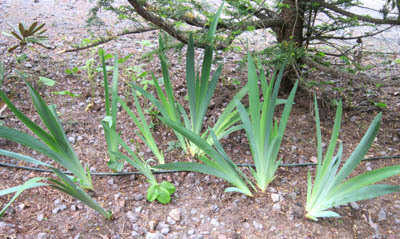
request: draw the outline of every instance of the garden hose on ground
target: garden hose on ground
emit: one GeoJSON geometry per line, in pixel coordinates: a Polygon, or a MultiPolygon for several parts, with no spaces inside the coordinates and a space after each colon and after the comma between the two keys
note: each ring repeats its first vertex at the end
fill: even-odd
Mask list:
{"type": "MultiPolygon", "coordinates": [[[[54,171],[47,169],[43,169],[35,167],[18,166],[18,165],[6,163],[0,163],[0,166],[5,167],[35,171],[42,172],[50,172],[52,173],[54,171]]],[[[121,176],[138,175],[142,175],[142,173],[138,172],[126,172],[114,173],[96,172],[92,172],[89,174],[97,176],[121,176]]],[[[310,163],[301,163],[285,164],[281,164],[280,167],[298,167],[315,166],[316,164],[317,163],[313,163],[309,162],[310,163]]],[[[382,159],[389,159],[400,158],[400,155],[396,155],[392,156],[387,156],[375,157],[365,158],[361,161],[370,161],[382,159]]],[[[177,170],[161,170],[157,171],[153,171],[154,174],[163,174],[170,173],[185,172],[187,171],[177,170]]],[[[255,167],[255,165],[253,164],[237,164],[238,167],[255,167]]],[[[71,174],[70,172],[64,171],[63,173],[67,174],[71,174]]]]}

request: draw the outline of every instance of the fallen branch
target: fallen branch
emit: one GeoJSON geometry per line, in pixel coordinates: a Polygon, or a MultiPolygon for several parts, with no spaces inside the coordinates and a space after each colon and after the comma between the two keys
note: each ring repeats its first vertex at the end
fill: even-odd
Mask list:
{"type": "Polygon", "coordinates": [[[101,45],[116,39],[121,36],[132,34],[136,34],[151,31],[159,29],[155,27],[149,27],[151,28],[146,28],[138,29],[130,31],[125,31],[116,35],[105,38],[99,40],[94,43],[81,47],[74,48],[70,49],[65,49],[59,52],[56,52],[60,54],[70,52],[75,52],[87,49],[101,45]]]}

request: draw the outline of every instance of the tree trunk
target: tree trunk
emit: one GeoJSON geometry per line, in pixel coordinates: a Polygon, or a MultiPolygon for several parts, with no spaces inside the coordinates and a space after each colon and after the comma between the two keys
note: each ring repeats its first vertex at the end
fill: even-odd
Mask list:
{"type": "MultiPolygon", "coordinates": [[[[283,18],[284,22],[283,26],[278,29],[274,29],[277,35],[277,39],[279,43],[283,43],[283,46],[296,47],[302,47],[304,42],[303,35],[306,0],[283,0],[283,4],[287,6],[282,9],[281,16],[283,18]]],[[[288,93],[293,88],[294,82],[297,76],[292,66],[288,66],[284,74],[284,78],[282,79],[281,88],[281,93],[288,93]]],[[[301,59],[296,59],[297,61],[301,61],[301,59]]]]}

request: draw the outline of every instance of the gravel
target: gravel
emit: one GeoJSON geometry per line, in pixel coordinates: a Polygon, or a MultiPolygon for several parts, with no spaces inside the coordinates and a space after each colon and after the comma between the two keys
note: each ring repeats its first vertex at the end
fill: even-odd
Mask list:
{"type": "Polygon", "coordinates": [[[181,220],[181,212],[182,210],[178,208],[174,209],[173,209],[169,212],[168,216],[173,219],[173,220],[177,222],[181,220]]]}
{"type": "Polygon", "coordinates": [[[126,215],[128,219],[131,223],[137,222],[139,217],[137,214],[132,211],[128,211],[126,215]]]}
{"type": "Polygon", "coordinates": [[[38,239],[47,239],[48,237],[47,238],[47,233],[40,232],[42,233],[38,233],[37,238],[38,239]]]}
{"type": "Polygon", "coordinates": [[[146,239],[163,239],[165,238],[164,235],[163,235],[160,233],[154,233],[148,232],[146,235],[146,239]]]}
{"type": "Polygon", "coordinates": [[[387,219],[387,215],[386,211],[382,208],[381,208],[378,213],[378,221],[385,221],[387,219]]]}
{"type": "Polygon", "coordinates": [[[44,214],[42,213],[37,216],[37,221],[41,222],[41,220],[42,222],[44,218],[44,214]]]}
{"type": "Polygon", "coordinates": [[[280,195],[276,193],[272,193],[271,196],[272,201],[275,203],[279,201],[280,199],[280,195]]]}

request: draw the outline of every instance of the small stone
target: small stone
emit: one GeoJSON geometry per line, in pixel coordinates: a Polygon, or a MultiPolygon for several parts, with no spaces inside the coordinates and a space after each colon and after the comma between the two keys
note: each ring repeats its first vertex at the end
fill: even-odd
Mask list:
{"type": "Polygon", "coordinates": [[[177,208],[178,209],[172,209],[168,215],[174,220],[176,221],[180,221],[181,219],[181,210],[177,208]]]}
{"type": "Polygon", "coordinates": [[[279,201],[280,199],[280,195],[276,193],[272,193],[271,196],[272,201],[275,203],[279,201]]]}
{"type": "Polygon", "coordinates": [[[109,185],[113,185],[114,183],[114,178],[109,178],[111,179],[107,180],[107,182],[109,185]]]}
{"type": "Polygon", "coordinates": [[[263,225],[257,222],[258,221],[253,221],[253,225],[256,229],[261,230],[263,229],[263,225]]]}
{"type": "Polygon", "coordinates": [[[61,208],[57,207],[53,209],[52,212],[53,214],[57,214],[60,210],[60,209],[61,208]]]}
{"type": "Polygon", "coordinates": [[[142,207],[138,207],[134,209],[136,210],[135,211],[136,213],[140,213],[142,211],[142,207]]]}
{"type": "Polygon", "coordinates": [[[192,235],[188,238],[191,239],[204,239],[204,236],[201,234],[195,234],[197,235],[192,235]]]}
{"type": "Polygon", "coordinates": [[[80,233],[79,233],[73,238],[76,239],[80,239],[81,237],[80,238],[80,233]]]}
{"type": "Polygon", "coordinates": [[[160,233],[154,233],[148,232],[146,235],[146,239],[164,239],[165,237],[160,233]]]}
{"type": "Polygon", "coordinates": [[[25,208],[25,204],[22,203],[18,205],[18,207],[21,211],[22,210],[25,208]]]}
{"type": "Polygon", "coordinates": [[[160,232],[165,235],[166,235],[170,232],[170,228],[168,227],[161,229],[161,231],[160,232]]]}
{"type": "Polygon", "coordinates": [[[175,225],[176,223],[176,221],[169,216],[167,218],[167,223],[171,225],[175,225]]]}
{"type": "Polygon", "coordinates": [[[156,229],[158,222],[156,221],[150,221],[148,225],[149,225],[149,229],[150,231],[154,231],[156,229]]]}
{"type": "Polygon", "coordinates": [[[400,224],[400,219],[396,218],[395,219],[395,224],[400,224]]]}
{"type": "Polygon", "coordinates": [[[157,225],[156,229],[159,231],[160,231],[165,228],[169,228],[170,226],[164,222],[159,222],[157,225]]]}
{"type": "Polygon", "coordinates": [[[37,238],[38,239],[47,239],[47,233],[40,232],[42,233],[38,233],[37,238]]]}
{"type": "Polygon", "coordinates": [[[355,202],[351,202],[350,204],[351,208],[353,208],[355,210],[359,210],[360,208],[360,206],[355,202]]]}
{"type": "Polygon", "coordinates": [[[317,163],[318,159],[316,158],[318,157],[312,156],[310,159],[311,162],[316,163],[317,163]]]}
{"type": "Polygon", "coordinates": [[[75,137],[71,136],[69,136],[68,139],[69,142],[73,144],[74,144],[76,140],[75,137]]]}
{"type": "Polygon", "coordinates": [[[56,199],[54,202],[54,205],[57,206],[61,203],[61,200],[60,199],[56,199]]]}
{"type": "MultiPolygon", "coordinates": [[[[288,194],[288,197],[292,200],[296,200],[297,199],[297,195],[296,192],[292,192],[288,194]]],[[[296,188],[298,188],[297,186],[296,188]]]]}
{"type": "Polygon", "coordinates": [[[293,221],[295,216],[294,217],[294,213],[292,211],[288,211],[287,216],[288,220],[293,221]]]}
{"type": "Polygon", "coordinates": [[[76,205],[73,205],[70,207],[71,211],[77,211],[77,209],[76,205]]]}
{"type": "Polygon", "coordinates": [[[137,214],[136,214],[132,211],[128,211],[126,215],[128,219],[131,223],[137,222],[138,221],[138,217],[137,214]]]}
{"type": "Polygon", "coordinates": [[[2,231],[7,227],[7,223],[0,221],[0,231],[2,231]]]}
{"type": "Polygon", "coordinates": [[[59,207],[59,208],[61,211],[66,209],[68,207],[64,204],[61,204],[59,207]]]}
{"type": "Polygon", "coordinates": [[[39,214],[37,217],[37,221],[41,222],[41,220],[42,222],[44,218],[44,214],[39,214]]]}
{"type": "Polygon", "coordinates": [[[272,232],[276,231],[276,227],[275,226],[271,226],[270,229],[271,233],[272,232]]]}
{"type": "Polygon", "coordinates": [[[138,232],[134,231],[132,231],[131,234],[131,238],[136,238],[134,239],[139,238],[140,238],[140,234],[138,232]]]}
{"type": "Polygon", "coordinates": [[[272,187],[268,187],[268,191],[272,193],[277,193],[278,192],[276,188],[272,187]]]}
{"type": "Polygon", "coordinates": [[[212,218],[210,223],[213,225],[218,227],[220,224],[217,219],[213,218],[213,220],[212,218]]]}
{"type": "Polygon", "coordinates": [[[277,211],[281,210],[281,207],[279,202],[277,203],[275,203],[272,208],[272,209],[277,211]]]}
{"type": "Polygon", "coordinates": [[[187,233],[189,234],[187,235],[192,235],[196,232],[195,231],[194,229],[189,229],[187,233]]]}
{"type": "Polygon", "coordinates": [[[382,207],[378,213],[378,221],[383,221],[387,219],[387,216],[385,211],[382,207]]]}
{"type": "Polygon", "coordinates": [[[132,230],[137,231],[141,230],[140,229],[140,228],[139,224],[135,223],[133,224],[132,225],[132,230]]]}
{"type": "Polygon", "coordinates": [[[135,194],[134,198],[136,201],[140,201],[144,199],[144,196],[143,195],[139,193],[140,194],[135,194]]]}

